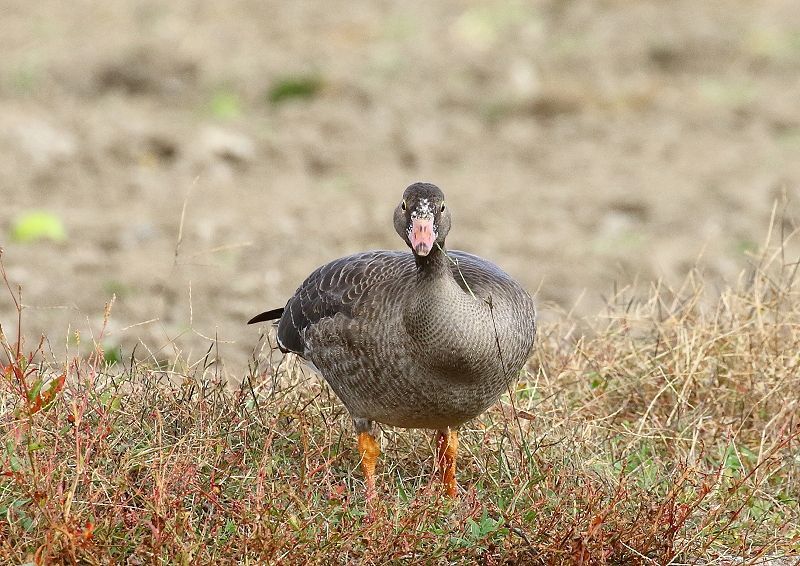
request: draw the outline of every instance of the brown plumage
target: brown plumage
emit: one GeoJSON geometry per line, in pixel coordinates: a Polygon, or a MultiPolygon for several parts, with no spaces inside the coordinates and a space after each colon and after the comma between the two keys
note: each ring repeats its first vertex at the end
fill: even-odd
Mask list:
{"type": "Polygon", "coordinates": [[[532,349],[535,335],[535,309],[531,297],[520,285],[491,262],[465,252],[445,250],[445,241],[452,220],[441,189],[429,183],[415,183],[407,188],[394,214],[395,229],[413,252],[369,251],[341,258],[318,268],[304,281],[283,309],[275,309],[254,317],[249,323],[278,319],[278,344],[283,351],[297,353],[316,367],[354,418],[366,481],[368,499],[374,497],[374,471],[378,450],[374,434],[374,421],[398,427],[437,429],[438,461],[449,494],[455,495],[456,427],[487,410],[518,375],[532,349]]]}

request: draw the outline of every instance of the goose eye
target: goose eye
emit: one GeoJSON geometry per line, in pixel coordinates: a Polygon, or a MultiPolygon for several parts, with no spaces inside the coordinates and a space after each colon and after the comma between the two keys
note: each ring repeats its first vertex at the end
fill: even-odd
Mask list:
{"type": "Polygon", "coordinates": [[[441,205],[440,210],[440,212],[444,212],[446,207],[444,201],[441,205]]]}
{"type": "Polygon", "coordinates": [[[404,211],[406,211],[407,207],[406,201],[404,199],[401,204],[401,209],[404,211]]]}

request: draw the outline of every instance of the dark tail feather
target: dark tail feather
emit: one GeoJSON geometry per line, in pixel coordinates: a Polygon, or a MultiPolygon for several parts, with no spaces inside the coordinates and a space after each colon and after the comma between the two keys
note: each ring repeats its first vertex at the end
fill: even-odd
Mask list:
{"type": "Polygon", "coordinates": [[[282,306],[281,308],[273,309],[262,313],[257,315],[249,320],[247,324],[252,324],[267,321],[280,319],[283,313],[284,309],[282,306]]]}

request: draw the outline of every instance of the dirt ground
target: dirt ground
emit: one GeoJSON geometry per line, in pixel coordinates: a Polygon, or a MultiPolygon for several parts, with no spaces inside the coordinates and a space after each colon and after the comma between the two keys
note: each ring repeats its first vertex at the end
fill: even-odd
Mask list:
{"type": "MultiPolygon", "coordinates": [[[[536,293],[544,322],[566,311],[595,315],[614,284],[646,287],[659,278],[676,285],[696,263],[715,286],[734,281],[765,237],[775,201],[786,211],[785,229],[800,217],[800,14],[796,0],[728,1],[469,2],[154,1],[67,2],[2,2],[0,21],[0,240],[10,280],[22,285],[27,335],[46,333],[55,356],[64,355],[69,333],[79,329],[84,344],[101,329],[104,304],[116,294],[106,345],[121,346],[125,357],[140,340],[160,360],[180,351],[194,361],[216,336],[228,370],[240,376],[261,331],[244,323],[261,310],[281,306],[304,276],[321,263],[362,249],[403,247],[392,228],[391,215],[403,188],[417,179],[435,182],[445,190],[455,220],[448,245],[492,259],[536,293]],[[16,221],[30,210],[47,210],[64,221],[66,240],[21,243],[12,237],[16,221]]],[[[8,335],[14,336],[11,297],[1,293],[0,320],[8,335]]]]}

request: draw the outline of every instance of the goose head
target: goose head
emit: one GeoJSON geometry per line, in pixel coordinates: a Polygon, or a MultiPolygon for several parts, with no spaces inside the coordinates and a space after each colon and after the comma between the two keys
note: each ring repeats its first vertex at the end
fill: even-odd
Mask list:
{"type": "Polygon", "coordinates": [[[450,228],[451,220],[449,209],[446,205],[443,192],[434,184],[418,182],[411,185],[404,191],[403,197],[394,212],[394,223],[396,231],[411,249],[415,256],[420,257],[426,256],[437,246],[444,248],[445,238],[450,228]]]}

